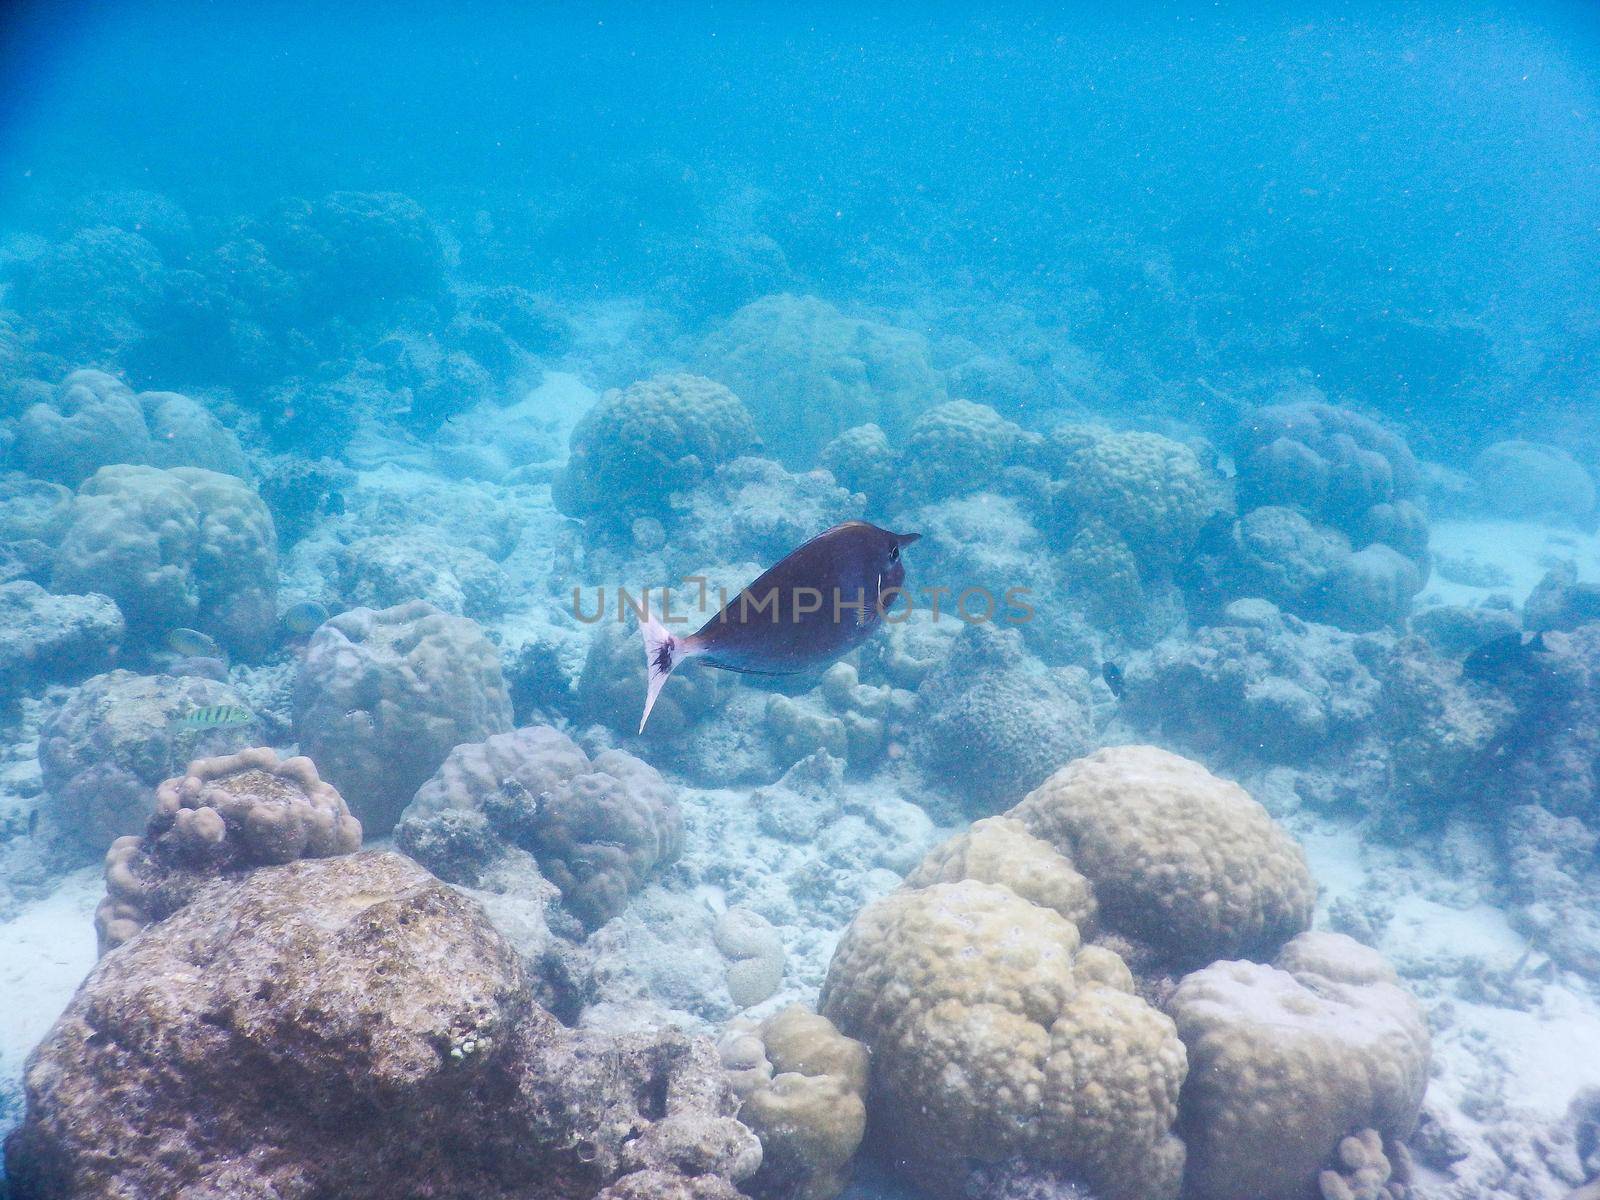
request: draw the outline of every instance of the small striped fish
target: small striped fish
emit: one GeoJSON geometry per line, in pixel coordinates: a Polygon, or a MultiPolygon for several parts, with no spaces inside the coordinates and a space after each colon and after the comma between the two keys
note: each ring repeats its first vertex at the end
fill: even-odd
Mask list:
{"type": "Polygon", "coordinates": [[[245,724],[254,719],[254,714],[245,707],[234,705],[216,705],[193,709],[173,719],[170,723],[174,729],[187,732],[196,732],[245,724]]]}

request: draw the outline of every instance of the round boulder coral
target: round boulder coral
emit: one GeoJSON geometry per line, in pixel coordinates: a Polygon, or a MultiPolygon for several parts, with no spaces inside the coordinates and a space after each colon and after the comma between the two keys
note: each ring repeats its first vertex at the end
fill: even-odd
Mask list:
{"type": "Polygon", "coordinates": [[[934,849],[906,878],[906,886],[916,888],[968,879],[1004,885],[1028,901],[1059,913],[1084,932],[1092,925],[1098,906],[1089,881],[1051,845],[1031,835],[1023,823],[1011,817],[998,816],[977,821],[965,831],[934,849]]]}
{"type": "Polygon", "coordinates": [[[14,463],[32,477],[76,487],[102,466],[113,464],[145,464],[151,461],[153,446],[141,407],[130,388],[112,376],[96,370],[79,370],[65,377],[50,403],[35,404],[21,415],[11,453],[14,463]]]}
{"type": "Polygon", "coordinates": [[[421,600],[381,610],[359,608],[329,619],[312,634],[294,686],[295,723],[300,744],[341,792],[371,834],[389,833],[405,805],[455,746],[510,729],[511,709],[496,650],[474,621],[446,614],[421,600]]]}
{"type": "Polygon", "coordinates": [[[1092,742],[1091,697],[1085,673],[1076,668],[1046,668],[1024,650],[1019,632],[974,623],[961,629],[948,659],[928,676],[917,692],[920,717],[910,742],[913,757],[931,777],[942,782],[969,812],[986,815],[1013,803],[1062,763],[1086,751],[1092,742]]]}
{"type": "Polygon", "coordinates": [[[867,1047],[841,1034],[829,1020],[799,1006],[791,1006],[756,1026],[735,1026],[721,1044],[722,1054],[742,1103],[738,1118],[762,1140],[763,1156],[760,1170],[744,1186],[748,1193],[763,1200],[835,1200],[849,1181],[849,1165],[866,1131],[867,1047]]]}
{"type": "Polygon", "coordinates": [[[143,466],[104,466],[80,486],[70,509],[70,523],[55,554],[51,588],[58,591],[100,591],[115,600],[127,619],[132,636],[149,639],[175,627],[192,626],[201,629],[238,654],[252,657],[266,650],[276,626],[277,544],[272,518],[260,498],[240,479],[199,468],[161,469],[143,466]]]}
{"type": "Polygon", "coordinates": [[[1216,504],[1214,489],[1193,449],[1157,434],[1136,432],[1098,436],[1068,457],[1061,476],[1059,500],[1070,522],[1092,517],[1117,533],[1143,562],[1164,570],[1182,561],[1216,504]]]}
{"type": "Polygon", "coordinates": [[[1424,1014],[1379,954],[1338,933],[1308,933],[1289,941],[1272,966],[1237,961],[1219,962],[1183,978],[1167,1007],[1188,1050],[1191,1070],[1182,1092],[1182,1132],[1190,1153],[1185,1194],[1204,1200],[1312,1194],[1323,1166],[1350,1132],[1372,1128],[1384,1139],[1405,1139],[1415,1125],[1427,1083],[1430,1045],[1424,1014]]]}
{"type": "Polygon", "coordinates": [[[943,380],[930,362],[928,344],[920,334],[867,319],[849,317],[819,298],[782,294],[763,297],[740,309],[706,339],[699,358],[705,373],[734,389],[743,399],[768,445],[786,465],[806,469],[829,439],[854,426],[876,423],[893,439],[904,433],[918,414],[945,399],[943,380]]]}
{"type": "Polygon", "coordinates": [[[675,860],[682,848],[682,819],[673,788],[649,765],[621,751],[608,750],[592,759],[567,736],[548,726],[534,726],[456,746],[406,808],[396,838],[444,878],[459,878],[472,871],[453,857],[461,839],[441,836],[436,831],[478,816],[498,842],[531,852],[545,875],[561,890],[564,905],[592,930],[619,913],[653,870],[675,860]]]}
{"type": "Polygon", "coordinates": [[[570,460],[554,483],[554,496],[559,509],[572,516],[625,526],[641,516],[666,516],[668,495],[703,480],[718,465],[733,459],[753,446],[757,438],[749,415],[733,391],[701,376],[680,373],[658,375],[621,390],[608,391],[572,431],[570,460]]]}
{"type": "Polygon", "coordinates": [[[309,758],[281,759],[271,748],[252,748],[230,755],[194,761],[184,774],[164,781],[156,791],[155,808],[144,835],[118,838],[108,853],[105,868],[107,894],[95,912],[95,920],[101,954],[126,941],[139,930],[183,907],[201,884],[218,876],[238,874],[263,865],[352,853],[361,845],[361,828],[333,787],[320,779],[309,758]]]}
{"type": "Polygon", "coordinates": [[[891,498],[889,491],[897,476],[900,461],[883,430],[875,424],[866,424],[846,429],[828,442],[819,453],[818,465],[829,471],[839,484],[853,493],[863,493],[879,504],[891,498]]]}
{"type": "Polygon", "coordinates": [[[1521,440],[1495,442],[1476,457],[1472,474],[1484,499],[1485,507],[1494,515],[1515,518],[1541,518],[1572,524],[1584,522],[1595,512],[1596,486],[1587,471],[1569,454],[1559,447],[1521,440]]]}
{"type": "Polygon", "coordinates": [[[1092,882],[1104,922],[1113,930],[1149,944],[1173,964],[1188,965],[1239,955],[1268,956],[1309,925],[1315,893],[1303,851],[1239,785],[1212,775],[1199,764],[1152,746],[1104,748],[1057,771],[1008,814],[1073,862],[1092,882]]]}
{"type": "Polygon", "coordinates": [[[1170,1200],[1178,1190],[1185,1150],[1172,1132],[1186,1059],[1171,1021],[1134,994],[1131,975],[1118,955],[1097,946],[1081,947],[1077,928],[1058,913],[1031,903],[1002,886],[968,880],[893,893],[864,908],[843,936],[828,970],[819,1008],[844,1034],[867,1043],[872,1053],[870,1111],[892,1154],[934,1195],[957,1197],[969,1160],[996,1162],[1019,1155],[1069,1167],[1111,1200],[1170,1200]]]}
{"type": "Polygon", "coordinates": [[[927,499],[959,495],[991,487],[1016,445],[1022,431],[988,406],[963,400],[952,400],[929,409],[911,424],[906,439],[907,484],[927,499]]]}

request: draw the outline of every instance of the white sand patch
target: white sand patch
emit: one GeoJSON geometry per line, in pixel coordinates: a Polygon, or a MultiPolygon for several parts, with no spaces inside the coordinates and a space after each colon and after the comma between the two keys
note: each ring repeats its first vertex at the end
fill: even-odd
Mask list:
{"type": "Polygon", "coordinates": [[[1600,536],[1535,523],[1498,520],[1444,520],[1430,524],[1430,547],[1437,565],[1418,602],[1419,608],[1442,604],[1476,605],[1492,595],[1509,596],[1520,606],[1551,567],[1563,561],[1575,564],[1579,579],[1600,581],[1600,536]],[[1505,582],[1479,585],[1450,578],[1461,571],[1454,564],[1476,565],[1505,582]]]}
{"type": "Polygon", "coordinates": [[[0,1006],[0,1078],[19,1079],[27,1053],[45,1036],[97,959],[93,912],[105,889],[100,868],[85,868],[62,878],[53,892],[22,909],[14,918],[0,925],[0,995],[6,998],[0,1006]]]}

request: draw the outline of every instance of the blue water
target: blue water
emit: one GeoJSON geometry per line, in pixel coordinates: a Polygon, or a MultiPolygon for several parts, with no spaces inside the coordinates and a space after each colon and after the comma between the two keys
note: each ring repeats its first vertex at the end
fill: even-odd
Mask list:
{"type": "MultiPolygon", "coordinates": [[[[1308,1194],[1346,1136],[1377,1128],[1394,1180],[1422,1197],[1559,1196],[1600,1175],[1589,1090],[1600,1078],[1563,1049],[1600,1034],[1600,309],[1600,12],[1584,3],[972,5],[14,4],[0,21],[0,978],[41,990],[0,1033],[0,1129],[33,1129],[57,1098],[22,1095],[21,1069],[94,961],[100,859],[113,837],[145,833],[146,870],[177,870],[149,820],[156,787],[195,760],[257,746],[309,756],[367,832],[478,899],[541,976],[530,995],[570,1026],[685,1028],[716,1041],[791,1004],[819,1007],[875,1052],[853,1198],[1094,1193],[1246,1200],[1249,1171],[1213,1147],[1195,1072],[1149,1129],[1187,1144],[1188,1166],[1133,1184],[1049,1124],[1055,1081],[1023,1100],[980,1069],[981,1031],[894,1038],[850,1010],[838,938],[932,852],[1098,748],[1154,744],[1244,787],[1273,833],[1306,847],[1304,880],[1271,895],[1272,852],[1231,831],[1210,859],[1189,849],[1229,822],[1199,799],[1152,819],[1158,788],[1131,766],[1106,831],[1029,826],[1098,898],[1079,932],[1120,956],[1150,1020],[1185,1030],[1182,979],[1222,958],[1271,964],[1302,928],[1344,934],[1386,958],[1432,1033],[1432,1084],[1338,1109],[1283,1194],[1308,1194]],[[906,533],[906,590],[842,667],[738,678],[682,656],[643,735],[644,672],[628,598],[702,575],[731,595],[808,539],[847,519],[906,533]],[[999,1121],[925,1106],[890,1048],[928,1041],[948,1051],[999,1121]],[[558,835],[547,772],[606,754],[623,783],[558,835]],[[736,972],[717,917],[736,908],[775,933],[779,974],[757,999],[736,972]],[[1209,942],[1184,922],[1216,904],[1243,871],[1251,898],[1209,942]],[[370,615],[418,600],[449,626],[393,683],[425,617],[370,615]],[[489,738],[543,725],[568,738],[484,751],[489,738]],[[366,676],[334,653],[342,637],[379,646],[366,676]]],[[[770,1137],[749,1195],[792,1196],[806,1177],[770,1137]]],[[[40,1141],[16,1138],[7,1165],[25,1195],[53,1196],[40,1141]]],[[[1025,847],[943,876],[1001,885],[1025,847]]],[[[334,851],[182,866],[206,877],[334,851]]]]}

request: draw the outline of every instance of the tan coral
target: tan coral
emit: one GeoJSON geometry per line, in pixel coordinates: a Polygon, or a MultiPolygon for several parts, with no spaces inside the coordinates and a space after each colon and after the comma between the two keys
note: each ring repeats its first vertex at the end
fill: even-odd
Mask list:
{"type": "Polygon", "coordinates": [[[1008,813],[1074,863],[1091,880],[1103,922],[1116,931],[1146,942],[1171,963],[1194,966],[1233,956],[1269,957],[1289,938],[1309,927],[1315,892],[1302,850],[1239,785],[1213,775],[1197,763],[1152,746],[1125,746],[1102,749],[1059,770],[1008,813]]]}
{"type": "Polygon", "coordinates": [[[157,788],[155,807],[145,835],[117,838],[104,862],[107,894],[96,910],[96,927],[102,955],[182,905],[201,882],[216,876],[304,858],[324,858],[353,852],[360,847],[362,830],[336,789],[321,779],[311,761],[303,757],[281,758],[270,748],[259,747],[191,763],[185,775],[167,780],[157,788]]]}
{"type": "Polygon", "coordinates": [[[1084,932],[1094,919],[1098,907],[1089,881],[1048,843],[1031,835],[1021,821],[1001,815],[977,821],[964,832],[936,847],[906,879],[906,886],[914,888],[968,879],[1004,885],[1026,900],[1057,912],[1084,932]]]}
{"type": "Polygon", "coordinates": [[[1193,1066],[1182,1095],[1182,1131],[1190,1153],[1186,1190],[1198,1200],[1308,1194],[1318,1186],[1324,1166],[1352,1130],[1373,1129],[1381,1140],[1397,1141],[1411,1134],[1428,1080],[1430,1045],[1424,1013],[1378,953],[1336,933],[1308,933],[1291,940],[1272,966],[1240,961],[1219,962],[1184,978],[1168,1004],[1193,1066]]]}
{"type": "Polygon", "coordinates": [[[800,1006],[791,1006],[755,1027],[736,1027],[722,1044],[723,1064],[729,1067],[742,1100],[739,1120],[759,1136],[764,1150],[761,1170],[744,1185],[749,1194],[768,1200],[834,1200],[849,1182],[849,1165],[865,1134],[868,1055],[865,1045],[841,1034],[829,1020],[800,1006]]]}
{"type": "Polygon", "coordinates": [[[892,893],[862,910],[840,942],[822,991],[821,1010],[845,1033],[871,1047],[873,1110],[891,1153],[899,1153],[918,1184],[941,1196],[958,1195],[965,1159],[995,1162],[1017,1155],[1066,1164],[1110,1200],[1159,1200],[1177,1195],[1184,1149],[1172,1131],[1187,1060],[1171,1021],[1134,994],[1128,969],[1108,949],[1082,946],[1074,923],[1001,885],[965,880],[892,893]]]}

